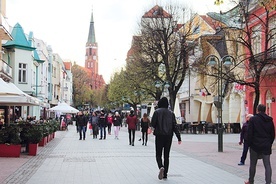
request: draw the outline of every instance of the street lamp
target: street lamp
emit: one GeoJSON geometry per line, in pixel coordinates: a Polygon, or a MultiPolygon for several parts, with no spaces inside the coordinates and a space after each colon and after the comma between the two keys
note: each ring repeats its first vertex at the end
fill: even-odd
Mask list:
{"type": "Polygon", "coordinates": [[[223,78],[222,73],[223,66],[224,66],[229,68],[233,63],[234,59],[232,56],[226,55],[221,58],[218,57],[214,55],[209,55],[208,57],[207,55],[206,61],[208,62],[207,65],[213,67],[218,66],[217,71],[218,69],[218,96],[216,97],[214,97],[214,103],[217,108],[218,114],[218,137],[218,152],[223,152],[223,135],[222,116],[222,107],[223,99],[222,92],[223,94],[222,83],[223,78]]]}

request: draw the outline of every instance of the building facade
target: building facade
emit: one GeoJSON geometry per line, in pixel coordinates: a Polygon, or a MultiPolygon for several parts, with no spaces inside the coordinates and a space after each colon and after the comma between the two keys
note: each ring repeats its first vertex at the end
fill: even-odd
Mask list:
{"type": "Polygon", "coordinates": [[[90,85],[92,90],[94,90],[101,89],[105,84],[103,77],[98,72],[99,67],[98,54],[98,45],[96,41],[95,32],[94,21],[93,17],[93,13],[92,11],[90,22],[88,37],[86,44],[85,59],[85,68],[89,70],[91,80],[91,84],[90,85]]]}

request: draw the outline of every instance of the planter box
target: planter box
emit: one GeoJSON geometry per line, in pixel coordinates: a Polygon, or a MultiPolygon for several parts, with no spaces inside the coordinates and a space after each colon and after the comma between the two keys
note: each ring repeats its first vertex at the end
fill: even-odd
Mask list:
{"type": "Polygon", "coordinates": [[[53,137],[54,139],[55,137],[55,133],[54,131],[52,135],[53,137]]]}
{"type": "Polygon", "coordinates": [[[32,143],[28,144],[28,147],[29,155],[34,156],[36,156],[37,155],[38,143],[36,144],[30,144],[32,143]]]}
{"type": "Polygon", "coordinates": [[[42,147],[46,145],[47,141],[47,137],[43,137],[39,143],[39,146],[43,146],[42,147]]]}
{"type": "Polygon", "coordinates": [[[10,145],[4,144],[0,144],[0,157],[20,157],[21,149],[21,144],[17,145],[10,145]]]}

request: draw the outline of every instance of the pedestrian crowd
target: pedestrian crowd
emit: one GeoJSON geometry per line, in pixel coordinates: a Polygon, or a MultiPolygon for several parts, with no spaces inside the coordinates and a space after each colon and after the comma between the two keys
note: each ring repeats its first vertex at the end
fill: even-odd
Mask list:
{"type": "MultiPolygon", "coordinates": [[[[106,113],[104,110],[93,112],[90,114],[84,114],[81,111],[76,117],[77,132],[79,133],[79,140],[85,140],[86,128],[88,126],[90,130],[90,135],[93,135],[93,139],[97,139],[99,135],[99,140],[105,140],[107,136],[112,134],[111,130],[113,125],[114,135],[114,139],[119,139],[120,128],[125,124],[128,128],[129,140],[129,145],[134,146],[135,140],[135,132],[139,123],[141,127],[141,137],[142,145],[147,146],[148,135],[152,130],[155,137],[155,157],[158,169],[159,169],[158,176],[159,180],[167,179],[169,168],[169,161],[171,145],[172,145],[173,135],[177,135],[178,145],[182,143],[180,131],[177,125],[175,114],[169,109],[169,103],[167,98],[163,97],[158,101],[157,108],[153,113],[152,117],[148,117],[147,113],[143,113],[140,120],[134,111],[135,110],[130,110],[130,112],[124,116],[117,111],[114,113],[110,112],[106,113]]],[[[242,155],[238,164],[240,166],[245,165],[245,159],[246,161],[248,150],[250,154],[249,177],[245,184],[253,184],[256,171],[257,160],[262,159],[265,170],[265,178],[266,184],[270,184],[271,182],[272,170],[270,160],[270,156],[272,153],[272,147],[275,137],[275,129],[272,117],[265,114],[266,110],[266,105],[259,104],[257,108],[257,112],[255,115],[251,114],[247,114],[246,121],[243,125],[241,130],[239,144],[244,146],[243,147],[242,155]]]]}

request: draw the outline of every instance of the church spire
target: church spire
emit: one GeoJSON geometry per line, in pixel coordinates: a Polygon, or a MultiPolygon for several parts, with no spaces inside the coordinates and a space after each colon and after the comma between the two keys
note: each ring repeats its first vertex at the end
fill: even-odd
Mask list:
{"type": "Polygon", "coordinates": [[[90,25],[88,37],[86,45],[88,46],[89,45],[94,45],[96,42],[95,34],[94,23],[93,16],[93,12],[92,10],[91,16],[90,25]]]}

